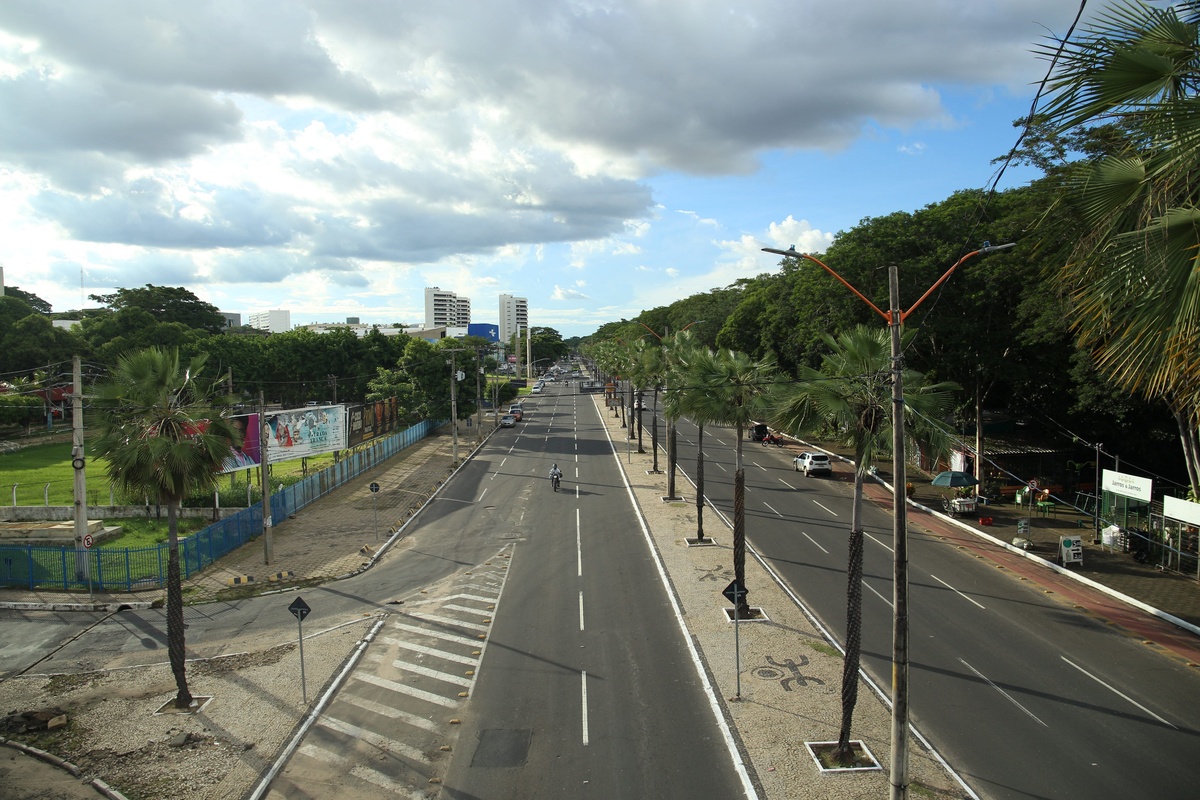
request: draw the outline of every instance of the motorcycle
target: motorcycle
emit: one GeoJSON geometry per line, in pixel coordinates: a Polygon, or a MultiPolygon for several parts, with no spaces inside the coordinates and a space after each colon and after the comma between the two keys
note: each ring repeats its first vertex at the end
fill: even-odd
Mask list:
{"type": "Polygon", "coordinates": [[[784,446],[782,437],[773,434],[769,434],[763,438],[761,443],[765,447],[771,444],[780,447],[784,446]]]}
{"type": "Polygon", "coordinates": [[[557,475],[551,475],[550,477],[553,489],[557,493],[559,490],[561,480],[561,476],[557,475]]]}

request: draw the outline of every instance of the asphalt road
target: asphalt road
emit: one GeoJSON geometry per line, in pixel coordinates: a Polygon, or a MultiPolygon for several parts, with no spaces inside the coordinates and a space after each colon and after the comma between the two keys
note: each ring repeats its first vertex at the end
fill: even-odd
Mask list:
{"type": "MultiPolygon", "coordinates": [[[[1200,777],[1200,679],[1195,670],[1154,652],[1098,620],[1043,594],[1037,587],[1021,581],[924,533],[909,533],[910,696],[912,720],[982,798],[1066,798],[1193,797],[1200,777]]],[[[747,539],[840,641],[845,633],[845,575],[853,484],[794,473],[788,451],[745,442],[747,539]]],[[[891,513],[865,502],[862,517],[866,536],[863,603],[863,666],[879,685],[889,690],[891,670],[892,524],[891,513]]],[[[726,516],[732,518],[733,430],[705,430],[705,493],[726,516]]],[[[684,422],[679,435],[680,464],[692,475],[695,471],[695,428],[684,422]]]]}
{"type": "Polygon", "coordinates": [[[493,446],[474,461],[488,473],[480,482],[482,501],[508,502],[517,508],[525,538],[516,548],[481,673],[473,691],[470,713],[443,782],[443,795],[450,798],[654,797],[659,798],[736,797],[744,795],[721,729],[717,725],[630,504],[601,421],[590,398],[552,389],[528,405],[524,422],[492,438],[493,446]],[[565,474],[560,492],[554,494],[545,475],[556,461],[565,474]]]}

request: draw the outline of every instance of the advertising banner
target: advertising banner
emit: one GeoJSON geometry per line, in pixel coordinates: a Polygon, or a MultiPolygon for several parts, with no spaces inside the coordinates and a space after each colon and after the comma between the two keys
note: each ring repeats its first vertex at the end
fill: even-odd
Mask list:
{"type": "Polygon", "coordinates": [[[346,415],[344,406],[305,407],[267,414],[268,464],[340,450],[346,447],[346,415]]]}
{"type": "Polygon", "coordinates": [[[259,417],[257,413],[232,416],[230,421],[234,427],[243,433],[243,442],[241,446],[235,446],[231,448],[230,455],[225,459],[221,472],[226,473],[259,466],[261,462],[261,430],[259,424],[259,417]]]}
{"type": "Polygon", "coordinates": [[[1151,502],[1153,480],[1105,469],[1102,472],[1102,489],[1122,496],[1147,502],[1151,502]]]}
{"type": "Polygon", "coordinates": [[[499,342],[498,326],[494,324],[484,323],[470,323],[467,327],[467,332],[469,336],[482,338],[494,343],[499,342]]]}
{"type": "Polygon", "coordinates": [[[347,436],[347,447],[352,447],[390,433],[396,429],[397,409],[397,401],[394,396],[383,400],[347,408],[348,427],[347,436]]]}

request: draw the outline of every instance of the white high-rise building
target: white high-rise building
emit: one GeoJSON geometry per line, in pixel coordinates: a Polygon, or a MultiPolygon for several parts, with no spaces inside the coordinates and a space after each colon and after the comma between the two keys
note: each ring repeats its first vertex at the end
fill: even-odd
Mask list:
{"type": "Polygon", "coordinates": [[[464,327],[470,324],[471,307],[469,298],[457,296],[454,292],[442,290],[438,287],[425,287],[425,328],[430,329],[442,327],[464,327]]]}
{"type": "Polygon", "coordinates": [[[528,328],[528,302],[526,298],[513,296],[509,294],[499,294],[499,341],[506,344],[517,331],[528,328]]]}
{"type": "Polygon", "coordinates": [[[252,327],[262,330],[266,330],[272,333],[279,333],[291,331],[290,310],[271,310],[262,312],[253,312],[248,315],[248,324],[252,327]]]}

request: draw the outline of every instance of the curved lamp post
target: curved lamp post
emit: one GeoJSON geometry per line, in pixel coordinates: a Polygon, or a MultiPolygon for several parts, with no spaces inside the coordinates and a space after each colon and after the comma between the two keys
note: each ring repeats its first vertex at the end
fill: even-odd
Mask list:
{"type": "Polygon", "coordinates": [[[1015,243],[994,246],[985,243],[983,247],[964,255],[952,266],[907,310],[900,309],[898,269],[894,264],[889,266],[890,311],[884,312],[834,270],[812,255],[796,251],[794,245],[787,250],[761,248],[764,252],[795,258],[804,258],[818,265],[845,286],[887,322],[891,329],[891,360],[892,364],[894,537],[892,713],[891,743],[892,755],[891,800],[903,800],[907,797],[908,779],[908,683],[909,661],[908,651],[909,629],[907,601],[907,538],[906,499],[902,493],[906,484],[904,444],[901,327],[905,319],[927,298],[951,276],[957,267],[972,257],[1014,247],[1015,243]]]}

